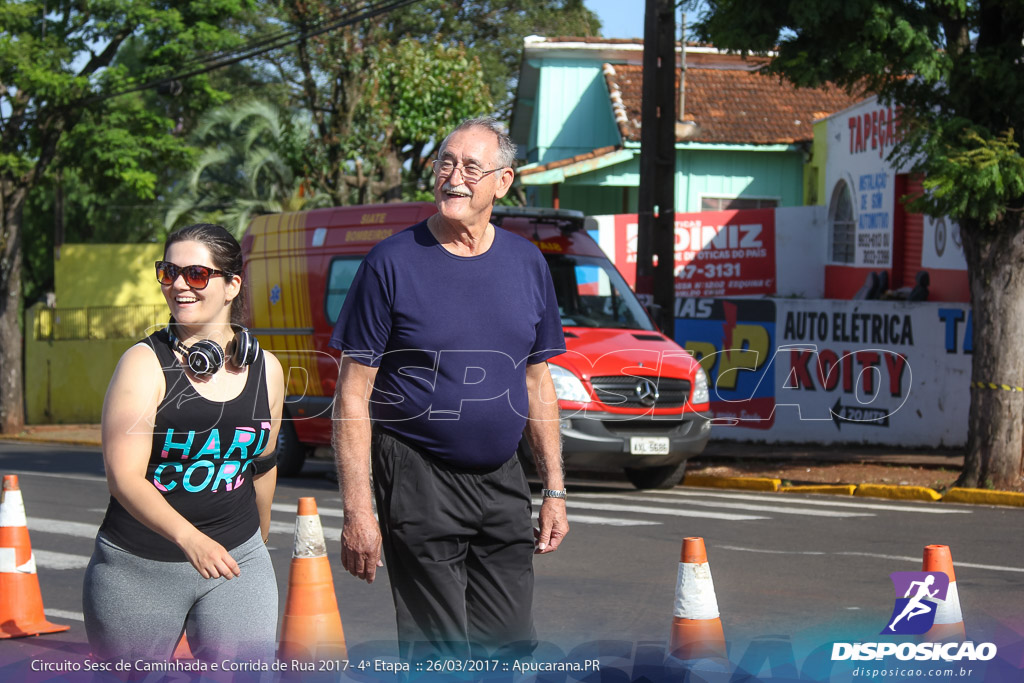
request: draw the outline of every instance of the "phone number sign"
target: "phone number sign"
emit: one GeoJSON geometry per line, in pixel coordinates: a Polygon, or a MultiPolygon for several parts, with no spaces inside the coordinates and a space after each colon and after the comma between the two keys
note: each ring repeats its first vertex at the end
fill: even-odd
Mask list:
{"type": "MultiPolygon", "coordinates": [[[[675,229],[675,297],[717,297],[774,294],[776,290],[775,227],[775,209],[755,209],[681,214],[676,214],[675,229]]],[[[635,286],[638,223],[636,214],[616,216],[616,265],[631,285],[635,286]]]]}

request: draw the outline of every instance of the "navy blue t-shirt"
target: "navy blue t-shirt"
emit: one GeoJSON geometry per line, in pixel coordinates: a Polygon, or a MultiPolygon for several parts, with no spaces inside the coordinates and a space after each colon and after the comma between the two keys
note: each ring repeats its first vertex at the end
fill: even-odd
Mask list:
{"type": "Polygon", "coordinates": [[[491,248],[479,256],[460,258],[436,242],[425,220],[377,244],[362,262],[343,305],[330,344],[361,364],[379,368],[370,400],[370,416],[377,423],[440,459],[461,467],[491,469],[512,458],[526,424],[529,406],[525,380],[527,364],[542,362],[566,350],[552,279],[541,252],[529,241],[497,227],[491,248]]]}

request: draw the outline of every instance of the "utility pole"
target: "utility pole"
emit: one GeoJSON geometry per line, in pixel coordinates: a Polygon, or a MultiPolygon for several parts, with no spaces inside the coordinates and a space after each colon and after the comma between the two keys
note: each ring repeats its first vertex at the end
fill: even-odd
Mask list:
{"type": "Polygon", "coordinates": [[[642,301],[649,306],[660,328],[670,337],[674,337],[675,282],[674,273],[675,213],[674,206],[675,184],[675,135],[677,96],[675,84],[675,21],[673,0],[646,0],[643,63],[640,175],[638,223],[636,290],[642,301]]]}

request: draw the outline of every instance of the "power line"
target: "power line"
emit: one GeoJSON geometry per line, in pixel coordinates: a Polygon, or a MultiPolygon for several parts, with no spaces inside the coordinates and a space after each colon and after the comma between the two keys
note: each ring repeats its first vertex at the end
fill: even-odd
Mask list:
{"type": "MultiPolygon", "coordinates": [[[[247,45],[241,47],[228,49],[218,52],[212,53],[185,63],[179,67],[183,69],[195,66],[216,63],[231,58],[240,54],[248,54],[261,47],[274,44],[295,35],[300,29],[288,28],[260,37],[247,45]]],[[[335,11],[327,17],[316,20],[306,28],[318,28],[328,21],[335,21],[352,14],[354,10],[343,9],[335,11]]]]}
{"type": "MultiPolygon", "coordinates": [[[[413,4],[421,0],[386,0],[359,10],[345,11],[326,21],[322,21],[313,27],[302,30],[288,30],[262,38],[241,49],[228,51],[194,62],[197,67],[114,92],[85,97],[65,103],[62,107],[67,108],[92,104],[124,95],[165,86],[255,57],[323,34],[341,28],[380,16],[413,4]]],[[[22,126],[35,124],[39,117],[38,111],[27,111],[10,118],[20,120],[22,126]]],[[[0,130],[11,121],[0,119],[0,130]]]]}
{"type": "Polygon", "coordinates": [[[269,44],[264,40],[262,45],[241,51],[236,54],[192,70],[158,79],[113,93],[95,96],[69,103],[68,107],[77,104],[89,104],[131,93],[154,88],[177,81],[183,80],[240,62],[253,57],[297,43],[333,30],[347,26],[385,14],[420,1],[421,0],[394,0],[382,2],[375,6],[349,13],[342,18],[330,22],[318,28],[297,32],[286,32],[282,39],[269,44]]]}

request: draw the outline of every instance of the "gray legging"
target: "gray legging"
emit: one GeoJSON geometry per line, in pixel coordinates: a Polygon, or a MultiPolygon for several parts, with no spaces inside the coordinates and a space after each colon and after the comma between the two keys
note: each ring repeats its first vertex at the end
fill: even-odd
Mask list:
{"type": "Polygon", "coordinates": [[[278,608],[277,583],[269,554],[258,531],[251,539],[230,551],[240,568],[240,576],[230,579],[204,579],[190,563],[157,561],[139,557],[115,545],[101,535],[97,536],[94,552],[85,574],[83,601],[86,632],[94,656],[110,659],[160,661],[168,659],[185,631],[194,656],[209,661],[272,661],[275,655],[278,608]]]}

